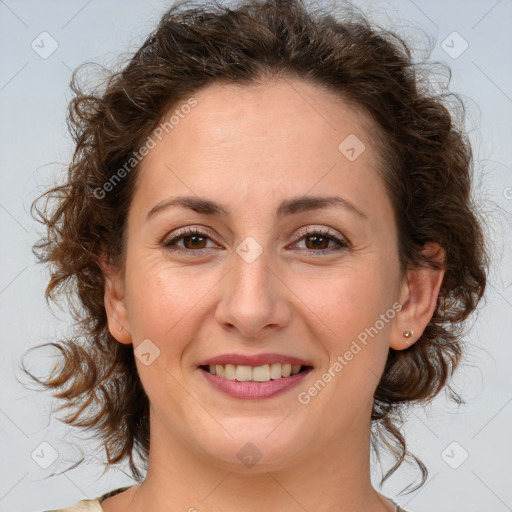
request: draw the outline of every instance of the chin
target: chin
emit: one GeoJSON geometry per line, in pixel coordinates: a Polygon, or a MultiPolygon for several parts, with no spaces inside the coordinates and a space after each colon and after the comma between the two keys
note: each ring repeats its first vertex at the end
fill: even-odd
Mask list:
{"type": "Polygon", "coordinates": [[[267,418],[263,419],[247,418],[238,418],[224,423],[226,430],[234,436],[225,435],[198,440],[198,444],[203,446],[203,451],[208,454],[213,463],[227,470],[240,473],[255,473],[278,470],[295,465],[297,459],[306,446],[311,446],[311,439],[304,439],[303,430],[302,435],[299,428],[290,429],[288,425],[280,425],[284,418],[267,418]]]}

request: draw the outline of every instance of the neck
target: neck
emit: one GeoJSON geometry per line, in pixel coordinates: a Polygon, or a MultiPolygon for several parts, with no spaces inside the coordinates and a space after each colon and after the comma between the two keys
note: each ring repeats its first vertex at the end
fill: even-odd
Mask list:
{"type": "Polygon", "coordinates": [[[147,476],[144,482],[133,491],[129,507],[122,507],[133,512],[148,510],[156,512],[180,511],[199,512],[232,512],[241,510],[296,511],[313,510],[317,512],[326,512],[334,509],[340,512],[354,512],[362,510],[370,512],[393,512],[395,507],[371,486],[369,458],[370,429],[354,429],[325,446],[316,447],[314,454],[309,454],[285,467],[274,470],[264,470],[255,465],[250,471],[242,473],[220,467],[213,462],[191,455],[191,451],[176,439],[170,437],[163,424],[153,420],[151,424],[151,445],[147,476]]]}

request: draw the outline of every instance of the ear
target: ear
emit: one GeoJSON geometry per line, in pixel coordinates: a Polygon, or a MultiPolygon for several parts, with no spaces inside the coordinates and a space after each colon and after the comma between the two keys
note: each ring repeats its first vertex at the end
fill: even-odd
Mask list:
{"type": "Polygon", "coordinates": [[[129,330],[128,318],[125,301],[123,273],[119,269],[110,263],[103,257],[100,264],[105,277],[105,286],[104,301],[107,317],[108,326],[110,334],[119,342],[125,344],[132,344],[132,339],[129,330]]]}
{"type": "MultiPolygon", "coordinates": [[[[390,347],[396,350],[403,350],[415,343],[421,336],[431,319],[437,306],[437,299],[445,272],[444,268],[439,270],[426,268],[407,270],[406,276],[401,286],[399,301],[402,307],[396,316],[392,326],[390,338],[390,347]],[[403,335],[408,331],[413,331],[409,338],[403,335]]],[[[445,251],[438,243],[428,242],[424,246],[421,252],[430,259],[444,264],[445,251]]]]}

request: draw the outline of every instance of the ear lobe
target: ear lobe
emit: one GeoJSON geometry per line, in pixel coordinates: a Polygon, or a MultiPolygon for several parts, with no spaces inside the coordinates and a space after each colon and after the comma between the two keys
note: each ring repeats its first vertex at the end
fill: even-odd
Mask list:
{"type": "Polygon", "coordinates": [[[124,282],[120,270],[102,258],[100,265],[102,267],[105,278],[105,282],[104,303],[107,316],[108,328],[111,335],[119,342],[125,344],[131,344],[132,340],[129,331],[128,317],[126,308],[124,290],[124,282]]]}
{"type": "MultiPolygon", "coordinates": [[[[407,275],[401,289],[400,302],[402,308],[395,318],[391,331],[390,340],[390,347],[396,350],[404,350],[416,342],[421,336],[431,319],[437,306],[437,301],[445,271],[444,267],[438,270],[428,268],[420,268],[407,271],[407,275]]],[[[439,244],[432,242],[427,242],[422,251],[429,259],[444,264],[445,251],[439,244]]]]}

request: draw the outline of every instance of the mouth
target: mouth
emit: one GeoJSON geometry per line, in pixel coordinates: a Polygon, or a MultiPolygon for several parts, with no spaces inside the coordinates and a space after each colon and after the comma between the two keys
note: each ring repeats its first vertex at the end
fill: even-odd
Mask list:
{"type": "Polygon", "coordinates": [[[226,364],[204,365],[200,366],[201,369],[219,377],[228,380],[242,382],[268,382],[272,380],[284,379],[305,371],[311,367],[298,364],[284,363],[271,363],[257,366],[226,364]]]}
{"type": "Polygon", "coordinates": [[[208,383],[216,389],[233,398],[242,399],[259,399],[272,397],[296,386],[313,370],[313,366],[302,360],[292,357],[273,354],[254,356],[244,356],[232,354],[214,358],[201,364],[198,368],[208,383]]]}

